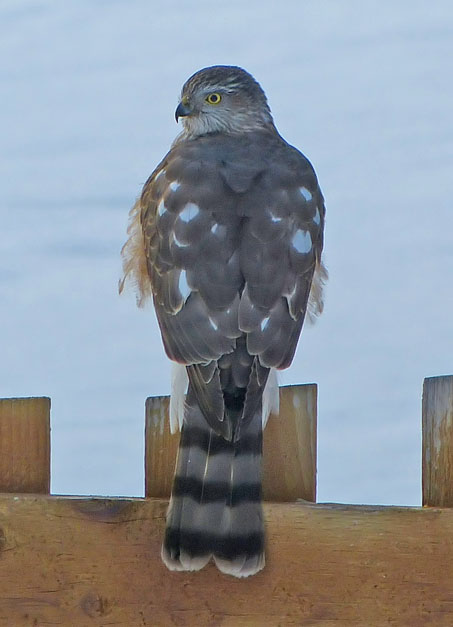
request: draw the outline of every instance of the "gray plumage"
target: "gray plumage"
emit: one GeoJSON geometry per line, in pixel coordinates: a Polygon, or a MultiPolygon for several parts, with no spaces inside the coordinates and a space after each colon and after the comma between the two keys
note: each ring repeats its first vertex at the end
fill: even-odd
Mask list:
{"type": "Polygon", "coordinates": [[[315,173],[307,158],[283,140],[275,128],[264,92],[250,74],[237,67],[217,66],[199,71],[184,84],[176,116],[183,118],[184,130],[144,186],[142,194],[131,213],[130,237],[123,250],[125,277],[132,276],[137,284],[141,301],[152,294],[167,357],[186,367],[189,384],[179,453],[162,555],[167,567],[177,570],[197,570],[213,557],[220,570],[238,576],[252,575],[264,566],[264,536],[261,494],[262,399],[271,369],[283,369],[291,364],[307,310],[317,313],[322,309],[321,287],[326,274],[321,262],[325,209],[315,173]]]}

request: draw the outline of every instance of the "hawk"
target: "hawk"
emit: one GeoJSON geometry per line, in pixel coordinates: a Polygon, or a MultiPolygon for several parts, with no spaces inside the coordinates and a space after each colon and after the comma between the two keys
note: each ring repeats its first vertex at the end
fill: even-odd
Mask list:
{"type": "Polygon", "coordinates": [[[277,132],[264,91],[248,71],[232,66],[213,66],[198,71],[185,82],[174,117],[183,121],[183,130],[145,184],[140,197],[130,212],[129,238],[122,250],[124,271],[120,292],[128,276],[137,284],[139,305],[152,296],[166,354],[175,362],[169,420],[172,431],[181,426],[181,438],[161,557],[170,570],[199,570],[212,558],[222,572],[242,578],[260,571],[265,564],[261,477],[262,431],[270,412],[278,408],[278,388],[275,371],[290,366],[306,314],[316,314],[322,310],[322,284],[327,275],[321,261],[325,212],[323,197],[312,164],[296,149],[288,144],[277,132]]]}

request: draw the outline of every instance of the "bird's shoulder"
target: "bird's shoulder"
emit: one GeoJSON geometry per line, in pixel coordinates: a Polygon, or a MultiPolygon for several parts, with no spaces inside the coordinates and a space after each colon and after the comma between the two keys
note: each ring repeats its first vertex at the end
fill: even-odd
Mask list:
{"type": "Polygon", "coordinates": [[[170,183],[204,187],[209,196],[209,190],[215,189],[217,194],[223,190],[237,194],[244,194],[259,186],[262,190],[266,189],[287,188],[305,186],[314,194],[318,184],[315,172],[310,162],[303,153],[285,141],[275,129],[269,130],[265,129],[241,134],[214,133],[187,140],[177,141],[153,172],[145,184],[142,194],[142,205],[146,206],[162,197],[170,183]]]}

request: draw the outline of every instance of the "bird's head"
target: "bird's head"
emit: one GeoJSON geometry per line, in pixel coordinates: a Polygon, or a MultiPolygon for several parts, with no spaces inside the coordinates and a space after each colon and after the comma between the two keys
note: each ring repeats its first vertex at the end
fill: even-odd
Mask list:
{"type": "Polygon", "coordinates": [[[271,113],[264,92],[258,83],[251,75],[241,68],[232,66],[213,66],[201,70],[197,72],[187,80],[182,89],[180,101],[175,113],[176,122],[182,117],[184,128],[183,135],[188,138],[216,132],[239,133],[259,129],[273,124],[271,113]]]}

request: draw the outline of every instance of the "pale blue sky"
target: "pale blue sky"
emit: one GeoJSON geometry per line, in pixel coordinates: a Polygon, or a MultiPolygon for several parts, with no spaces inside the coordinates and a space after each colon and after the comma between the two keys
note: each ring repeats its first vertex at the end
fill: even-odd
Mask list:
{"type": "Polygon", "coordinates": [[[315,326],[305,329],[292,368],[281,376],[282,383],[315,382],[319,383],[319,501],[414,504],[420,503],[421,384],[424,376],[453,373],[453,80],[453,7],[450,0],[381,2],[370,0],[227,1],[214,4],[204,0],[180,2],[134,0],[127,2],[7,0],[0,3],[0,208],[2,225],[0,279],[1,337],[0,396],[48,395],[52,397],[52,490],[60,493],[143,494],[144,397],[169,393],[169,371],[152,309],[136,310],[133,293],[119,299],[116,290],[128,212],[143,184],[178,131],[173,115],[181,85],[194,70],[217,63],[241,65],[255,75],[265,89],[280,133],[309,157],[316,169],[327,203],[326,260],[330,273],[324,314],[315,326]]]}

